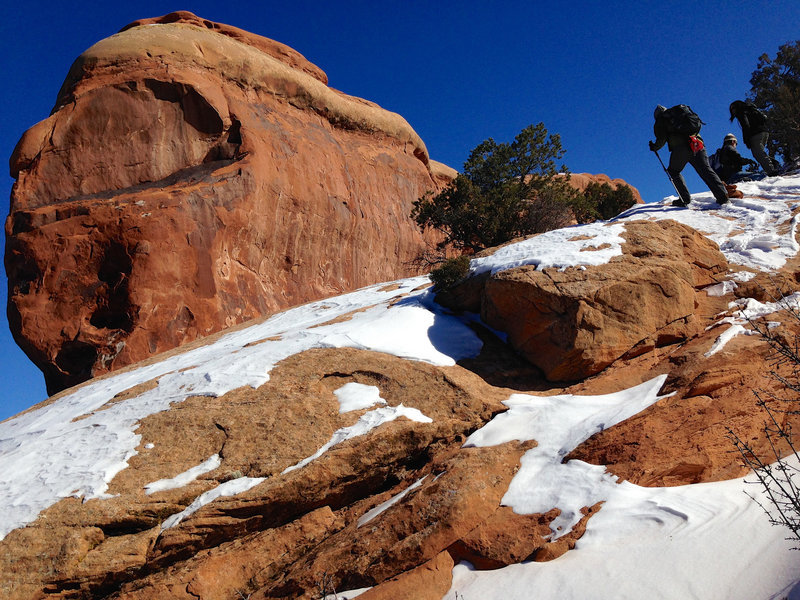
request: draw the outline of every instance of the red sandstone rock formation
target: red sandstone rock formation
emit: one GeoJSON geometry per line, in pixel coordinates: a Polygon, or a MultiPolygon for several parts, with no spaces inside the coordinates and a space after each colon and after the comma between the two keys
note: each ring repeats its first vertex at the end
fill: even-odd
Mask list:
{"type": "Polygon", "coordinates": [[[627,222],[622,255],[614,258],[607,264],[591,268],[542,269],[530,266],[503,271],[495,275],[471,278],[439,296],[440,301],[453,308],[481,312],[484,322],[509,334],[509,343],[553,381],[577,381],[598,373],[622,356],[639,354],[686,339],[697,332],[698,322],[694,315],[697,302],[697,290],[715,282],[715,277],[727,270],[727,261],[715,244],[691,228],[673,221],[627,222]]]}
{"type": "Polygon", "coordinates": [[[579,190],[585,190],[590,183],[608,184],[615,189],[621,185],[625,185],[631,188],[635,202],[640,205],[644,203],[639,190],[623,180],[618,178],[612,179],[608,176],[604,174],[572,173],[570,176],[570,182],[572,186],[579,190]]]}
{"type": "MultiPolygon", "coordinates": [[[[239,388],[219,397],[193,397],[140,421],[138,452],[110,483],[108,499],[65,498],[44,511],[33,524],[10,532],[0,543],[0,595],[8,599],[93,597],[120,600],[261,598],[318,598],[321,583],[330,591],[370,587],[364,598],[438,598],[449,590],[453,563],[466,559],[479,569],[492,569],[526,560],[549,560],[571,550],[599,507],[585,507],[582,522],[568,535],[551,542],[544,538],[557,511],[519,516],[499,503],[524,454],[536,441],[481,448],[463,448],[464,438],[505,408],[501,402],[516,390],[597,394],[619,391],[660,374],[669,374],[662,393],[673,393],[633,418],[597,433],[569,456],[607,466],[611,472],[640,485],[669,485],[725,479],[745,473],[731,447],[727,426],[733,426],[746,438],[756,437],[763,416],[752,409],[751,392],[769,348],[756,336],[735,337],[718,355],[703,356],[719,333],[718,322],[730,299],[697,293],[682,344],[637,344],[595,376],[566,388],[552,385],[489,332],[480,332],[485,342],[481,355],[452,367],[436,367],[383,354],[352,349],[315,349],[291,356],[280,363],[259,389],[239,388]],[[388,404],[415,407],[432,418],[431,424],[398,419],[368,434],[341,443],[301,469],[281,472],[320,447],[339,428],[353,424],[360,413],[339,413],[334,391],[349,382],[378,386],[388,404]],[[267,478],[245,493],[216,500],[162,532],[161,523],[218,483],[242,476],[267,478]],[[219,468],[182,487],[147,495],[142,486],[193,467],[216,452],[223,458],[219,468]],[[418,482],[403,500],[365,524],[358,522],[367,512],[418,482]]],[[[623,261],[652,260],[666,270],[671,262],[686,261],[680,280],[693,289],[704,284],[719,258],[717,249],[688,227],[670,223],[628,223],[623,261]]],[[[762,275],[736,292],[745,296],[763,290],[769,276],[762,275]]],[[[117,395],[111,402],[123,401],[155,386],[146,384],[117,395]]],[[[796,285],[794,263],[781,275],[784,283],[796,285]]]]}
{"type": "MultiPolygon", "coordinates": [[[[712,357],[704,355],[720,331],[717,325],[731,298],[698,293],[726,266],[717,248],[694,230],[673,222],[627,223],[622,257],[609,265],[560,274],[542,273],[560,286],[543,283],[525,269],[467,281],[446,297],[453,305],[494,314],[523,352],[525,337],[516,332],[535,322],[541,331],[543,315],[528,310],[531,295],[581,308],[590,318],[580,326],[600,322],[594,349],[574,338],[543,338],[554,356],[565,339],[573,340],[591,377],[565,388],[551,382],[488,331],[481,330],[484,352],[453,367],[439,367],[355,349],[315,349],[284,359],[259,389],[239,388],[219,397],[195,396],[139,422],[137,453],[109,484],[110,498],[84,501],[70,496],[43,511],[33,524],[10,532],[0,543],[0,595],[4,598],[225,599],[319,598],[321,587],[340,590],[371,586],[364,600],[442,598],[450,586],[453,563],[466,559],[479,569],[557,557],[573,548],[598,507],[585,507],[583,521],[568,535],[550,543],[544,537],[555,514],[519,515],[499,504],[522,454],[536,442],[513,442],[487,448],[463,448],[464,438],[497,414],[512,391],[607,394],[668,373],[663,393],[673,393],[633,418],[597,433],[569,456],[609,467],[610,472],[640,485],[672,485],[723,479],[744,474],[728,438],[728,426],[748,439],[757,437],[762,418],[749,401],[769,348],[756,336],[738,336],[712,357]],[[333,391],[349,381],[378,386],[388,404],[420,408],[433,422],[394,421],[369,434],[342,443],[302,469],[282,474],[283,469],[314,452],[339,428],[353,424],[359,413],[340,414],[333,391]],[[268,478],[246,493],[216,500],[163,532],[160,524],[218,483],[243,476],[268,478]],[[182,487],[147,495],[142,486],[192,468],[216,452],[222,456],[219,468],[182,487]],[[360,527],[360,517],[416,482],[421,482],[403,500],[360,527]],[[623,290],[650,310],[631,311],[615,300],[623,290]],[[514,296],[501,303],[491,287],[510,284],[514,296]]],[[[36,191],[95,185],[91,168],[58,160],[52,145],[61,111],[54,114],[53,132],[38,138],[44,149],[33,154],[24,138],[14,158],[22,168],[14,200],[27,205],[12,212],[10,242],[18,318],[25,323],[52,285],[79,291],[89,280],[81,260],[94,265],[95,280],[82,300],[91,308],[88,324],[64,325],[58,335],[84,345],[90,327],[118,331],[123,354],[136,336],[125,328],[167,308],[188,267],[194,284],[221,296],[200,298],[220,311],[235,299],[229,282],[242,281],[242,294],[269,285],[244,278],[243,260],[259,261],[267,240],[259,237],[261,250],[231,242],[223,225],[256,235],[228,188],[242,179],[255,199],[266,188],[255,168],[268,169],[262,138],[240,126],[241,144],[227,137],[195,136],[191,127],[146,85],[138,91],[157,107],[193,160],[206,151],[230,157],[196,165],[153,183],[127,181],[121,192],[85,192],[50,205],[37,205],[36,191]],[[206,229],[215,231],[208,244],[228,251],[230,280],[223,279],[202,249],[206,229]],[[46,271],[41,255],[22,251],[51,244],[69,269],[46,271]],[[83,179],[50,182],[33,176],[41,170],[64,173],[75,167],[83,179]],[[150,291],[137,299],[138,312],[127,309],[136,282],[150,291]],[[118,234],[125,231],[136,244],[132,251],[118,234]],[[112,240],[98,255],[96,240],[112,240]],[[138,214],[160,208],[156,219],[138,214]]],[[[265,44],[258,52],[279,55],[312,80],[317,72],[288,49],[185,15],[165,21],[186,20],[244,45],[265,44]]],[[[185,339],[205,314],[186,312],[163,332],[143,330],[153,339],[185,339]]],[[[368,151],[372,142],[360,131],[340,131],[320,116],[318,134],[354,143],[347,152],[368,151]]],[[[770,275],[764,274],[735,290],[738,296],[769,299],[770,275]]],[[[772,279],[796,289],[797,259],[772,279]]],[[[184,87],[183,114],[203,114],[202,104],[184,87]]],[[[111,403],[136,396],[152,383],[119,393],[111,403]]],[[[393,166],[424,164],[398,151],[393,166]]],[[[112,86],[98,88],[98,94],[134,93],[112,86]]],[[[78,307],[58,307],[65,324],[78,307]]],[[[310,116],[299,108],[290,110],[297,123],[310,116]]],[[[66,137],[84,144],[80,128],[66,137]]],[[[155,164],[129,166],[133,171],[155,169],[155,164]]],[[[85,106],[79,94],[71,111],[85,106]]],[[[27,325],[46,331],[46,321],[27,325]]],[[[290,213],[273,208],[288,223],[290,213]]],[[[86,104],[87,114],[102,107],[86,104]]]]}
{"type": "Polygon", "coordinates": [[[453,170],[429,160],[424,143],[401,116],[328,87],[324,72],[284,44],[181,12],[135,23],[88,49],[75,61],[61,89],[52,115],[24,133],[9,163],[15,181],[6,228],[6,268],[9,279],[9,320],[16,341],[44,373],[50,393],[250,318],[318,298],[411,274],[410,263],[426,242],[409,216],[413,200],[452,177],[453,170]]]}

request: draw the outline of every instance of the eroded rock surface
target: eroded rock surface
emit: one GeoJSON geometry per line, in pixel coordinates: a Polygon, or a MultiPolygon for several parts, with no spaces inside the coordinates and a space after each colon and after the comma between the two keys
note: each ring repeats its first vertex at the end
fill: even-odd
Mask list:
{"type": "Polygon", "coordinates": [[[14,185],[6,231],[5,264],[9,279],[8,317],[16,341],[44,373],[50,393],[240,322],[297,304],[411,274],[409,263],[426,244],[410,216],[412,201],[454,176],[452,170],[429,159],[424,143],[401,116],[328,87],[325,73],[287,45],[182,12],[134,23],[88,49],[73,63],[50,117],[30,128],[18,143],[10,162],[14,185]]]}
{"type": "MultiPolygon", "coordinates": [[[[563,271],[520,268],[468,280],[440,297],[455,309],[482,311],[485,321],[508,332],[508,344],[480,324],[473,325],[484,344],[481,354],[445,368],[360,349],[324,347],[293,354],[277,364],[258,388],[240,387],[217,397],[190,395],[136,422],[137,451],[110,481],[107,498],[64,497],[0,541],[0,597],[10,599],[316,599],[335,591],[365,587],[364,600],[437,600],[449,592],[454,564],[467,560],[477,569],[495,569],[525,561],[546,561],[570,552],[603,505],[583,506],[577,526],[554,540],[550,527],[561,511],[556,507],[539,514],[517,514],[502,500],[534,440],[464,448],[467,437],[502,412],[511,393],[595,395],[613,393],[665,375],[659,402],[617,425],[602,428],[565,457],[603,465],[614,475],[643,486],[678,485],[739,477],[745,473],[730,439],[732,429],[766,458],[770,457],[753,391],[781,392],[775,378],[764,377],[770,349],[759,336],[738,336],[714,353],[734,298],[769,301],[798,289],[797,258],[776,274],[762,273],[722,295],[707,294],[707,286],[727,277],[727,265],[717,246],[689,226],[663,221],[626,223],[622,253],[607,264],[563,271]],[[334,392],[351,382],[376,387],[387,406],[417,408],[430,422],[399,418],[334,446],[303,467],[288,471],[362,416],[368,409],[342,413],[334,392]],[[247,491],[215,499],[171,526],[169,520],[219,484],[253,480],[247,491]],[[148,484],[186,472],[217,454],[220,466],[176,487],[148,493],[148,484]]],[[[302,298],[304,262],[262,279],[275,240],[287,257],[299,256],[307,238],[291,225],[307,219],[314,235],[328,235],[324,222],[337,221],[345,200],[365,212],[379,184],[366,178],[345,182],[315,161],[331,139],[342,147],[334,162],[347,172],[366,156],[377,173],[396,169],[399,188],[421,190],[453,175],[443,166],[426,162],[419,145],[386,122],[374,131],[348,110],[373,106],[328,90],[323,73],[289,48],[244,32],[181,13],[131,26],[124,35],[162,35],[164,26],[197,44],[191,48],[159,42],[146,52],[124,36],[109,43],[126,68],[116,72],[102,48],[88,51],[69,75],[57,113],[25,136],[13,158],[19,170],[9,236],[16,317],[27,332],[44,332],[53,318],[63,319],[55,358],[59,378],[103,357],[105,371],[134,358],[136,346],[154,352],[214,329],[212,316],[230,313],[230,324],[274,306],[269,291],[285,285],[287,304],[302,298]],[[119,101],[147,136],[150,111],[157,110],[181,150],[152,145],[165,159],[113,169],[119,190],[106,190],[100,151],[82,166],[78,152],[58,153],[53,142],[95,153],[89,139],[104,132],[92,115],[106,120],[116,136],[130,134],[115,110],[119,101]],[[42,312],[45,294],[59,286],[82,291],[81,317],[71,326],[77,306],[56,305],[54,318],[42,312]],[[316,194],[300,171],[314,169],[329,178],[331,210],[299,201],[316,194]],[[167,47],[190,67],[173,81],[163,71],[129,80],[127,73],[160,65],[167,47]],[[247,97],[208,83],[207,61],[225,62],[247,97]],[[210,39],[246,57],[279,61],[275,71],[257,71],[215,51],[210,39]],[[241,205],[229,186],[260,203],[272,198],[269,218],[241,205]],[[303,89],[325,89],[346,104],[320,104],[303,89]],[[43,255],[26,250],[51,246],[59,269],[44,269],[43,255]],[[76,123],[95,123],[87,130],[62,116],[87,111],[76,123]],[[219,249],[228,262],[214,263],[208,248],[219,249]],[[267,236],[254,222],[280,224],[267,236]],[[199,304],[173,304],[183,291],[199,304]],[[296,132],[313,147],[310,151],[294,143],[296,132]],[[278,188],[259,178],[270,169],[278,188]],[[376,135],[386,143],[381,153],[373,143],[376,135]],[[40,204],[41,193],[57,200],[40,204]]],[[[123,391],[91,411],[93,416],[159,388],[156,378],[123,391]]],[[[348,256],[335,255],[329,267],[345,282],[344,265],[366,267],[353,248],[348,256]]],[[[779,334],[793,340],[799,325],[778,312],[769,316],[779,334]]],[[[340,238],[370,236],[354,224],[368,220],[351,212],[340,238]]],[[[318,294],[330,293],[335,281],[320,273],[310,279],[318,294]]],[[[132,159],[117,141],[109,161],[132,159]]],[[[172,355],[210,343],[206,338],[173,350],[172,355]]],[[[785,423],[800,427],[800,416],[781,415],[785,423]]]]}
{"type": "Polygon", "coordinates": [[[727,268],[727,261],[715,244],[691,228],[673,221],[626,222],[622,253],[605,264],[588,267],[572,267],[564,270],[526,266],[505,270],[491,276],[483,275],[468,279],[440,296],[444,303],[458,309],[480,311],[485,323],[509,334],[509,343],[552,381],[577,381],[596,374],[621,357],[641,353],[686,339],[697,331],[698,322],[695,316],[698,290],[713,283],[727,268]]]}

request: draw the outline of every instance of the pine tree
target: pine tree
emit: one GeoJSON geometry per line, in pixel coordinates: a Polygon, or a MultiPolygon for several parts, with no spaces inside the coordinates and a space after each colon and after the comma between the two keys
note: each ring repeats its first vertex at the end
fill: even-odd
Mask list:
{"type": "Polygon", "coordinates": [[[501,244],[516,237],[550,230],[567,224],[571,218],[570,207],[580,195],[568,184],[569,175],[565,166],[555,163],[565,155],[558,134],[549,135],[543,123],[524,128],[511,143],[496,143],[491,137],[473,149],[463,167],[463,172],[438,194],[429,193],[416,201],[411,216],[422,227],[432,227],[444,233],[445,238],[439,248],[450,246],[460,250],[475,251],[501,244]]]}
{"type": "Polygon", "coordinates": [[[764,110],[769,120],[770,136],[768,143],[768,151],[772,156],[781,155],[786,163],[800,158],[800,40],[781,45],[774,60],[765,53],[759,57],[757,67],[750,80],[751,88],[750,97],[756,106],[764,110]]]}

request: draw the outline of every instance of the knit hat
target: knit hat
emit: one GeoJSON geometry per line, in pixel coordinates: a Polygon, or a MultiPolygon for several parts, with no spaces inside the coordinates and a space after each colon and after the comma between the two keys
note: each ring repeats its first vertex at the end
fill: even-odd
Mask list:
{"type": "Polygon", "coordinates": [[[736,137],[733,133],[728,133],[724,138],[724,143],[731,141],[739,143],[736,137]]]}

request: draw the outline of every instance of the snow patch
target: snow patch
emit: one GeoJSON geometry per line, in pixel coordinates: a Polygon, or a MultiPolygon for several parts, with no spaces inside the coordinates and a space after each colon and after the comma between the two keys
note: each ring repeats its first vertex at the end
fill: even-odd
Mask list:
{"type": "Polygon", "coordinates": [[[413,421],[425,423],[429,423],[433,421],[415,408],[407,408],[401,404],[397,406],[381,408],[370,411],[361,416],[357,423],[349,427],[345,427],[336,431],[328,442],[324,445],[314,454],[296,464],[286,468],[282,473],[284,474],[303,467],[326,452],[330,448],[349,439],[364,435],[383,424],[394,420],[400,417],[405,417],[413,421]]]}
{"type": "Polygon", "coordinates": [[[595,222],[546,232],[516,243],[501,247],[490,256],[471,260],[470,267],[473,275],[489,272],[494,273],[504,270],[527,265],[535,265],[538,269],[551,268],[564,269],[568,267],[606,264],[612,257],[622,255],[622,249],[624,225],[595,222]]]}
{"type": "Polygon", "coordinates": [[[662,375],[638,386],[615,393],[599,396],[560,395],[545,397],[515,394],[504,402],[510,409],[497,416],[485,426],[469,436],[464,446],[492,446],[515,440],[537,440],[538,446],[525,453],[521,459],[521,467],[512,480],[501,502],[519,514],[544,513],[557,506],[562,512],[551,524],[551,535],[554,540],[569,532],[582,516],[580,509],[608,499],[616,485],[616,477],[607,473],[605,467],[592,465],[576,460],[562,463],[564,456],[595,433],[631,417],[663,397],[657,394],[668,376],[662,375]]]}
{"type": "Polygon", "coordinates": [[[221,457],[217,454],[215,454],[202,463],[172,478],[167,478],[159,480],[144,486],[145,492],[148,495],[161,491],[182,487],[194,480],[201,475],[209,472],[219,467],[221,463],[221,457]]]}
{"type": "Polygon", "coordinates": [[[335,391],[333,391],[340,403],[339,414],[371,407],[376,404],[386,404],[386,401],[380,397],[380,390],[375,386],[370,386],[354,382],[350,382],[335,391]]]}
{"type": "Polygon", "coordinates": [[[12,530],[34,521],[40,512],[64,497],[105,498],[109,481],[128,464],[142,438],[134,433],[141,420],[191,396],[218,397],[242,385],[256,388],[268,381],[270,370],[282,359],[315,347],[350,347],[378,351],[444,366],[479,353],[483,343],[468,326],[470,317],[452,316],[434,302],[432,294],[424,288],[430,282],[427,276],[376,285],[348,294],[300,306],[275,315],[262,322],[223,336],[213,343],[172,357],[163,361],[90,383],[44,407],[31,410],[0,424],[0,510],[5,517],[0,524],[0,540],[12,530]],[[111,403],[116,395],[154,379],[158,385],[135,397],[111,403]]]}
{"type": "MultiPolygon", "coordinates": [[[[762,318],[782,310],[800,310],[800,293],[795,293],[775,302],[763,303],[753,298],[742,298],[730,303],[730,307],[740,307],[730,316],[722,319],[716,324],[729,324],[730,326],[717,337],[710,350],[703,355],[709,357],[723,349],[730,340],[739,335],[760,335],[755,331],[744,327],[751,321],[762,318]]],[[[775,323],[768,323],[769,328],[775,323]]]]}
{"type": "Polygon", "coordinates": [[[407,488],[386,501],[373,508],[359,518],[357,522],[358,529],[372,520],[405,497],[409,493],[415,489],[419,488],[427,477],[427,475],[412,484],[407,488]]]}
{"type": "Polygon", "coordinates": [[[179,524],[183,519],[192,514],[204,506],[221,497],[230,497],[244,492],[263,482],[266,478],[259,478],[241,477],[223,483],[197,497],[187,508],[168,517],[162,524],[161,531],[171,528],[179,524]]]}

